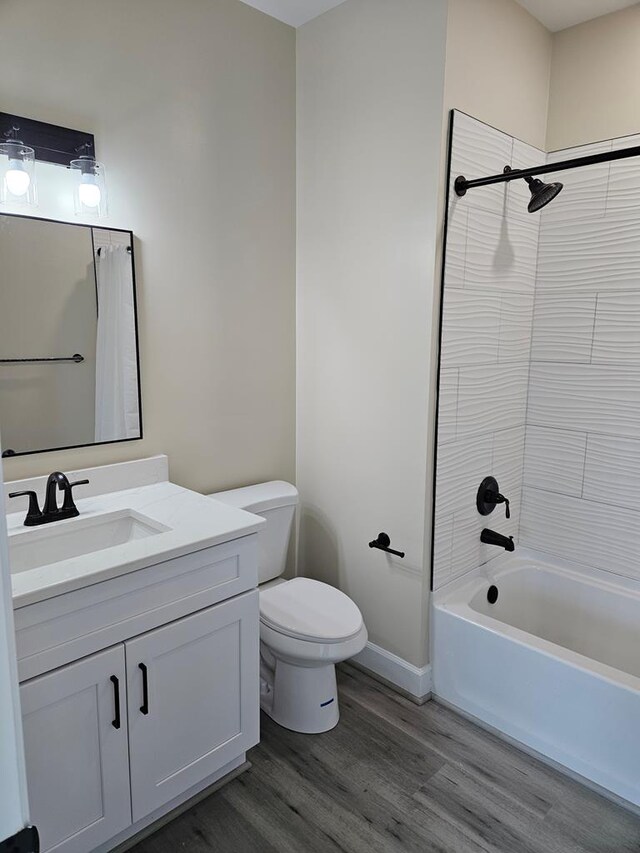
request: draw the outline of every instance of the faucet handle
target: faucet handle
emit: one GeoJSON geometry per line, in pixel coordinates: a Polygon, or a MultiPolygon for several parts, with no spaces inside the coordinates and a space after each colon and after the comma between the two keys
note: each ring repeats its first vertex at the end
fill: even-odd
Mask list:
{"type": "Polygon", "coordinates": [[[29,504],[27,514],[24,523],[25,526],[33,526],[39,523],[42,518],[42,514],[39,507],[37,495],[35,491],[28,490],[17,492],[9,493],[8,498],[14,498],[26,496],[29,497],[29,504]]]}
{"type": "Polygon", "coordinates": [[[497,480],[492,475],[483,479],[478,490],[476,497],[476,505],[479,513],[484,516],[488,515],[493,512],[497,504],[505,503],[505,508],[506,518],[510,520],[510,506],[509,499],[500,493],[497,480]]]}
{"type": "Polygon", "coordinates": [[[501,503],[505,503],[505,511],[506,519],[510,519],[510,504],[509,499],[502,495],[503,494],[498,493],[495,497],[496,504],[501,503]]]}
{"type": "Polygon", "coordinates": [[[65,486],[65,490],[62,511],[66,510],[77,511],[73,498],[72,491],[75,486],[86,485],[90,482],[87,478],[83,480],[76,481],[65,486]]]}

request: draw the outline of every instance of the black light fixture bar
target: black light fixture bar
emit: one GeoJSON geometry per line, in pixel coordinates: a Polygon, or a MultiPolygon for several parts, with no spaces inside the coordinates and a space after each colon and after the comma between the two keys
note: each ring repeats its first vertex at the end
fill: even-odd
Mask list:
{"type": "Polygon", "coordinates": [[[640,145],[629,148],[599,153],[520,170],[509,170],[499,174],[483,178],[468,180],[463,176],[459,176],[455,179],[454,186],[457,196],[464,196],[468,189],[532,177],[544,174],[553,173],[575,168],[640,156],[640,145]]]}
{"type": "Polygon", "coordinates": [[[17,128],[17,138],[35,150],[35,160],[66,166],[81,153],[89,154],[95,156],[95,142],[93,134],[50,124],[35,120],[0,112],[0,142],[13,135],[13,131],[17,128]]]}

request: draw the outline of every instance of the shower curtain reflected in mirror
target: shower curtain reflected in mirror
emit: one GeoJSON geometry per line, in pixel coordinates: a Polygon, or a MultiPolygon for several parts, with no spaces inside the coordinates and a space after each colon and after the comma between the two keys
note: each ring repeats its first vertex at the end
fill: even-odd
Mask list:
{"type": "Polygon", "coordinates": [[[138,400],[137,361],[133,279],[131,259],[126,246],[101,246],[96,259],[96,267],[98,314],[96,358],[95,441],[100,442],[137,438],[140,434],[140,422],[138,400]]]}

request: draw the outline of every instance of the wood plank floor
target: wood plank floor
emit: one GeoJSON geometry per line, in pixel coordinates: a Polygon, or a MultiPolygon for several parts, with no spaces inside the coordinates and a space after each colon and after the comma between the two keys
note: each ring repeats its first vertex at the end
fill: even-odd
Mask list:
{"type": "Polygon", "coordinates": [[[285,731],[263,715],[262,744],[249,754],[254,767],[133,848],[136,853],[211,853],[408,853],[630,853],[640,853],[640,819],[514,748],[432,701],[420,708],[351,667],[342,666],[339,673],[341,720],[337,728],[322,736],[306,736],[285,731]]]}

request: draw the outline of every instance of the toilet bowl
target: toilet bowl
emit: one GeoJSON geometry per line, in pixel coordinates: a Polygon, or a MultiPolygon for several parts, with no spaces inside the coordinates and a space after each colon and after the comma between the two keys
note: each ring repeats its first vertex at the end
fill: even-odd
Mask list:
{"type": "Polygon", "coordinates": [[[282,580],[298,494],[296,488],[285,482],[277,481],[210,495],[215,499],[264,517],[268,525],[259,535],[260,649],[261,708],[276,722],[289,730],[310,734],[328,731],[339,722],[339,705],[334,665],[360,652],[367,642],[367,631],[359,609],[347,595],[325,583],[302,577],[282,580]]]}

